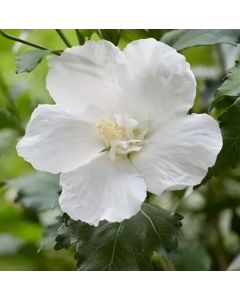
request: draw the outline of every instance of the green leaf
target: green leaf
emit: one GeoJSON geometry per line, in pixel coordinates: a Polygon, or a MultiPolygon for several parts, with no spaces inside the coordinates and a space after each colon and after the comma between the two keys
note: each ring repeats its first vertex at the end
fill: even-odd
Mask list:
{"type": "Polygon", "coordinates": [[[159,29],[121,29],[120,33],[120,37],[118,45],[118,46],[122,51],[127,45],[127,44],[133,41],[141,39],[151,38],[155,38],[156,40],[160,40],[160,39],[164,34],[166,31],[167,30],[159,29]]]}
{"type": "Polygon", "coordinates": [[[147,30],[149,37],[150,37],[154,38],[158,40],[162,39],[160,38],[168,31],[165,29],[149,29],[147,30]]]}
{"type": "Polygon", "coordinates": [[[203,244],[196,241],[190,240],[192,241],[185,241],[182,246],[181,244],[179,247],[178,251],[171,256],[171,258],[174,264],[175,268],[179,271],[206,271],[210,270],[212,261],[210,256],[206,248],[203,244]]]}
{"type": "Polygon", "coordinates": [[[135,40],[142,39],[150,37],[149,36],[147,31],[143,29],[129,29],[131,30],[126,29],[122,29],[121,32],[121,38],[125,39],[128,43],[135,40]]]}
{"type": "Polygon", "coordinates": [[[14,129],[18,128],[18,125],[17,120],[14,114],[5,109],[0,109],[0,129],[8,128],[12,128],[14,129]]]}
{"type": "Polygon", "coordinates": [[[149,38],[149,35],[147,31],[143,29],[121,29],[120,35],[120,39],[118,45],[118,46],[122,51],[127,45],[127,44],[135,40],[147,38],[149,38]]]}
{"type": "Polygon", "coordinates": [[[83,36],[87,38],[91,39],[91,37],[96,31],[96,29],[79,29],[80,32],[82,36],[83,36]]]}
{"type": "Polygon", "coordinates": [[[18,193],[17,201],[25,207],[30,208],[38,212],[45,211],[57,207],[58,203],[59,193],[60,188],[59,187],[59,177],[57,176],[42,172],[37,172],[32,174],[23,176],[9,181],[7,183],[8,187],[11,188],[16,189],[18,193]]]}
{"type": "Polygon", "coordinates": [[[240,41],[240,30],[234,30],[224,29],[220,30],[212,29],[206,29],[202,30],[174,30],[167,33],[162,37],[161,41],[173,47],[178,51],[186,48],[204,45],[225,44],[230,44],[236,46],[240,41]]]}
{"type": "Polygon", "coordinates": [[[17,56],[16,59],[16,73],[18,74],[24,72],[30,72],[34,69],[35,69],[37,65],[41,62],[42,58],[51,52],[50,50],[31,50],[17,56]]]}
{"type": "Polygon", "coordinates": [[[240,62],[238,61],[237,60],[235,66],[228,71],[224,78],[224,82],[221,85],[217,90],[214,96],[214,100],[212,104],[212,107],[217,106],[219,106],[219,104],[232,104],[236,98],[240,96],[240,62]]]}
{"type": "Polygon", "coordinates": [[[60,231],[56,236],[56,244],[55,249],[67,248],[74,243],[77,243],[76,254],[75,256],[79,270],[153,270],[152,257],[154,250],[160,252],[164,255],[168,252],[176,249],[178,243],[177,239],[180,233],[181,219],[179,215],[174,215],[158,206],[144,203],[140,212],[131,218],[120,223],[101,222],[99,226],[95,227],[79,221],[74,221],[70,219],[65,220],[65,225],[60,227],[60,231]]]}
{"type": "Polygon", "coordinates": [[[120,30],[118,29],[101,29],[97,31],[99,32],[98,33],[101,38],[112,42],[115,45],[117,45],[119,41],[120,35],[120,30]]]}
{"type": "Polygon", "coordinates": [[[240,156],[240,98],[238,98],[234,104],[228,108],[226,112],[222,114],[219,118],[221,131],[222,131],[223,141],[223,146],[217,158],[215,165],[211,168],[209,170],[207,175],[204,179],[202,183],[203,185],[207,181],[213,176],[217,176],[229,167],[235,168],[239,162],[240,156]]]}

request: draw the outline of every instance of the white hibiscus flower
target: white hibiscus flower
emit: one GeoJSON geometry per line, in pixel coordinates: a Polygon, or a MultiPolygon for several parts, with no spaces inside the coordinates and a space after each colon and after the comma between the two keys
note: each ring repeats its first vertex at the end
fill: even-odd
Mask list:
{"type": "Polygon", "coordinates": [[[47,87],[56,105],[40,105],[36,108],[26,129],[26,133],[17,146],[17,152],[37,169],[53,173],[61,173],[60,182],[63,190],[59,200],[62,210],[75,220],[80,220],[97,226],[100,220],[119,222],[134,215],[139,211],[148,191],[160,195],[165,191],[177,190],[200,183],[206,174],[209,167],[213,165],[222,146],[222,139],[218,123],[207,114],[186,114],[193,104],[196,91],[196,81],[185,58],[170,47],[153,39],[133,41],[122,51],[106,40],[85,42],[85,45],[66,49],[61,56],[55,58],[47,78],[47,87]]]}

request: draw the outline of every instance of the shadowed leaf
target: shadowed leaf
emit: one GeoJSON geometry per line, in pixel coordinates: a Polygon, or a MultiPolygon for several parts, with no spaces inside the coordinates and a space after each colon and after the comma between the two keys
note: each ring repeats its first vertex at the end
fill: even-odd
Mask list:
{"type": "Polygon", "coordinates": [[[236,61],[236,65],[228,71],[224,78],[224,82],[221,85],[217,90],[214,96],[214,100],[212,104],[212,107],[217,106],[220,104],[226,103],[229,107],[236,99],[236,98],[240,96],[240,65],[239,61],[236,61]]]}
{"type": "Polygon", "coordinates": [[[222,131],[223,141],[223,146],[217,158],[215,165],[209,169],[207,176],[203,180],[202,184],[206,183],[212,176],[218,176],[229,167],[235,168],[239,162],[240,156],[240,99],[239,97],[232,106],[228,108],[226,112],[222,114],[219,118],[221,131],[222,131]]]}
{"type": "Polygon", "coordinates": [[[60,227],[60,231],[56,235],[56,244],[55,249],[68,248],[71,244],[76,243],[77,245],[75,256],[79,270],[153,270],[152,257],[154,250],[158,251],[164,255],[168,252],[176,249],[178,244],[177,239],[180,233],[181,217],[177,215],[173,215],[169,212],[155,205],[144,203],[140,212],[128,220],[118,223],[101,222],[98,227],[91,226],[79,221],[74,221],[65,217],[64,225],[60,227]]]}
{"type": "Polygon", "coordinates": [[[222,44],[226,44],[237,45],[240,41],[240,30],[231,30],[227,29],[217,30],[213,29],[189,30],[174,30],[167,33],[162,37],[161,41],[171,46],[177,50],[180,50],[191,47],[207,45],[222,44]]]}
{"type": "Polygon", "coordinates": [[[59,190],[59,177],[57,176],[42,172],[36,172],[33,174],[27,175],[8,181],[7,184],[8,186],[17,190],[18,194],[16,201],[23,205],[24,207],[33,209],[38,212],[45,211],[49,209],[53,209],[53,208],[58,206],[59,190]]]}

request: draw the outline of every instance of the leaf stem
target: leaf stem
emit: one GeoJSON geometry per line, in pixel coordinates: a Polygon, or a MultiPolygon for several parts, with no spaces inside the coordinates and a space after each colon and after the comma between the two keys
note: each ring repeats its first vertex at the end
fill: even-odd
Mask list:
{"type": "Polygon", "coordinates": [[[60,37],[67,47],[71,48],[72,47],[70,43],[62,31],[63,30],[57,29],[55,29],[55,30],[60,37]]]}
{"type": "Polygon", "coordinates": [[[78,41],[79,45],[83,45],[85,41],[85,39],[80,32],[79,29],[75,29],[75,31],[78,41]]]}
{"type": "Polygon", "coordinates": [[[43,50],[52,50],[50,49],[45,47],[28,41],[18,38],[7,33],[2,30],[0,30],[0,32],[2,35],[4,37],[11,40],[22,43],[23,44],[25,44],[32,47],[43,50]]]}
{"type": "Polygon", "coordinates": [[[154,251],[154,253],[152,259],[153,264],[156,270],[173,271],[175,271],[176,270],[171,260],[170,260],[164,256],[159,254],[159,253],[154,251]]]}
{"type": "Polygon", "coordinates": [[[166,258],[167,257],[161,256],[161,262],[163,267],[165,271],[175,271],[175,268],[172,261],[171,260],[166,258]]]}

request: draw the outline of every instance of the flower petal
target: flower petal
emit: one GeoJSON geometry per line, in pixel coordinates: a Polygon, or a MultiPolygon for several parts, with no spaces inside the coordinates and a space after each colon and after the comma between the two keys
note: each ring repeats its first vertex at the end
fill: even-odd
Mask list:
{"type": "Polygon", "coordinates": [[[184,188],[188,186],[193,186],[200,183],[205,176],[209,167],[214,165],[217,155],[221,149],[222,145],[222,138],[218,123],[211,117],[206,114],[193,114],[167,124],[156,132],[150,139],[148,144],[146,144],[142,151],[132,156],[132,160],[137,169],[144,174],[144,178],[146,182],[149,191],[159,195],[166,190],[176,190],[184,188]]]}
{"type": "Polygon", "coordinates": [[[47,87],[51,96],[57,104],[59,104],[69,111],[77,111],[81,112],[89,105],[97,103],[103,107],[107,104],[113,104],[118,94],[119,87],[118,84],[118,77],[123,78],[125,77],[121,75],[121,70],[125,68],[123,61],[123,54],[118,48],[108,41],[102,40],[100,41],[88,41],[82,46],[78,46],[66,49],[61,55],[53,60],[47,78],[47,87]]]}
{"type": "Polygon", "coordinates": [[[174,49],[165,44],[152,39],[145,39],[132,42],[122,52],[110,42],[104,40],[96,41],[88,41],[84,45],[66,49],[60,56],[53,59],[53,63],[47,77],[47,87],[55,102],[71,112],[82,112],[90,105],[100,108],[109,115],[118,114],[126,114],[140,121],[154,120],[154,123],[162,123],[176,116],[186,114],[191,107],[195,98],[196,88],[196,81],[185,58],[174,49]]]}
{"type": "Polygon", "coordinates": [[[25,135],[19,142],[17,146],[17,153],[33,165],[36,169],[53,173],[66,172],[73,170],[95,158],[104,147],[96,132],[95,124],[93,124],[81,121],[78,117],[68,113],[61,109],[56,105],[39,105],[34,111],[28,124],[25,135]]]}
{"type": "Polygon", "coordinates": [[[132,70],[134,80],[130,81],[128,87],[125,86],[125,90],[128,90],[128,96],[131,100],[131,104],[136,108],[140,108],[141,117],[146,120],[153,119],[158,123],[162,123],[175,117],[185,115],[192,106],[196,95],[196,81],[188,63],[186,61],[184,56],[180,54],[174,49],[163,43],[157,41],[152,39],[145,39],[132,42],[125,48],[124,53],[126,57],[128,68],[132,70]]]}
{"type": "Polygon", "coordinates": [[[140,209],[142,203],[145,199],[146,195],[146,185],[143,179],[132,164],[128,159],[119,159],[112,161],[107,155],[103,155],[96,159],[72,172],[62,174],[60,181],[63,191],[60,197],[60,206],[73,220],[81,220],[90,224],[97,226],[100,220],[105,220],[112,222],[119,222],[136,214],[140,209]]]}

